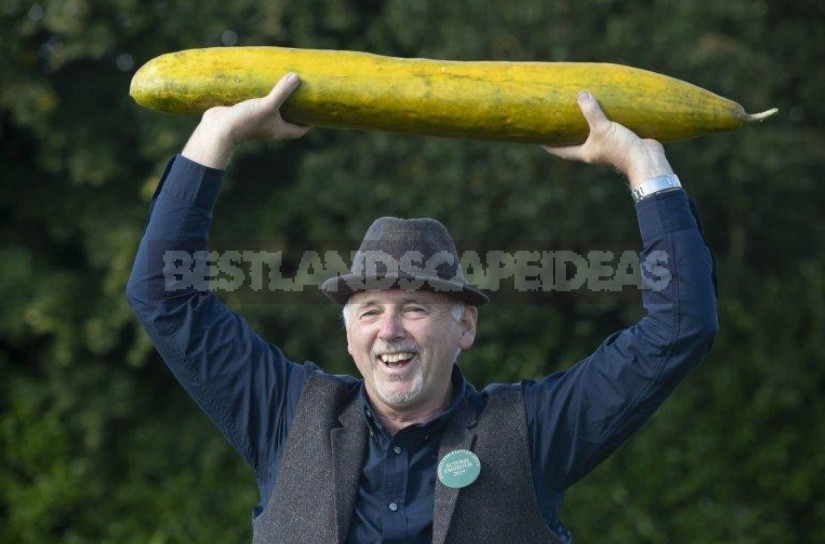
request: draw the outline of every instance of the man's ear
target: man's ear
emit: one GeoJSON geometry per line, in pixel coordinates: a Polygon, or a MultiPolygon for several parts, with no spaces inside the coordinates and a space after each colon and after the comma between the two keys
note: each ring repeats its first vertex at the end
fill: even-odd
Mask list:
{"type": "Polygon", "coordinates": [[[350,334],[349,327],[345,327],[347,340],[347,349],[348,353],[352,356],[353,355],[351,345],[350,338],[350,334]]]}
{"type": "Polygon", "coordinates": [[[466,351],[473,345],[476,333],[476,328],[478,312],[478,308],[475,306],[465,306],[463,315],[459,322],[460,330],[459,346],[462,350],[466,351]]]}

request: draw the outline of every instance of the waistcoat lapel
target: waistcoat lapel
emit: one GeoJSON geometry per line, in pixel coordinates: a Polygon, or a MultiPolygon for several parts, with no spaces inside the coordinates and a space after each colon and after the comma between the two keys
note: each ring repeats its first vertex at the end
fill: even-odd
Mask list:
{"type": "MultiPolygon", "coordinates": [[[[456,410],[456,414],[449,419],[443,432],[440,444],[438,457],[439,461],[449,452],[460,449],[473,450],[476,435],[474,428],[476,421],[476,416],[465,399],[456,410]]],[[[433,519],[432,544],[444,544],[459,494],[460,489],[448,487],[442,484],[436,474],[433,519]]]]}
{"type": "Polygon", "coordinates": [[[355,500],[366,449],[367,429],[357,402],[351,401],[339,417],[341,426],[330,429],[330,436],[334,468],[336,521],[338,542],[342,543],[346,540],[354,510],[355,500]]]}

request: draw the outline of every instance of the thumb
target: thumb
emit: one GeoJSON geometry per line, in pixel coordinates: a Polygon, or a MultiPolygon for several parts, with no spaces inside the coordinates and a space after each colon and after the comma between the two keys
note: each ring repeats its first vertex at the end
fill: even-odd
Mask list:
{"type": "Polygon", "coordinates": [[[279,110],[282,105],[300,85],[301,81],[296,73],[290,72],[281,78],[276,84],[270,92],[264,99],[267,109],[274,111],[279,110]]]}
{"type": "Polygon", "coordinates": [[[589,91],[583,90],[578,93],[577,98],[578,103],[584,117],[592,131],[596,129],[610,124],[610,120],[605,115],[595,97],[589,91]]]}

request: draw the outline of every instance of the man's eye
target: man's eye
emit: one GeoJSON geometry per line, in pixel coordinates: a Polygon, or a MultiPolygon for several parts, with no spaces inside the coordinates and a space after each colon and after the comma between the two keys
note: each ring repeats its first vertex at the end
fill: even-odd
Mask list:
{"type": "Polygon", "coordinates": [[[421,313],[425,312],[425,308],[418,306],[411,306],[406,308],[406,311],[412,313],[421,313]]]}
{"type": "Polygon", "coordinates": [[[367,317],[371,317],[377,315],[377,311],[375,310],[369,310],[362,312],[359,316],[363,318],[367,317]]]}

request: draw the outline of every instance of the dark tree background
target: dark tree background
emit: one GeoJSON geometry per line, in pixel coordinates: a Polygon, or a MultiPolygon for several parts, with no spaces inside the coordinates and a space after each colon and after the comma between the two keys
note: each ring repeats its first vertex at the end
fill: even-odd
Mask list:
{"type": "MultiPolygon", "coordinates": [[[[820,185],[825,165],[825,69],[825,7],[814,0],[656,0],[454,1],[324,0],[272,1],[1,0],[0,10],[0,388],[0,543],[128,543],[249,542],[251,509],[258,500],[254,477],[173,380],[127,307],[124,289],[153,189],[168,157],[181,148],[198,118],[169,116],[141,109],[128,98],[129,78],[142,63],[164,52],[201,46],[264,45],[364,50],[387,55],[474,60],[606,61],[634,65],[684,79],[741,102],[750,112],[778,106],[781,114],[760,126],[668,145],[668,155],[702,213],[705,229],[717,257],[721,282],[721,334],[710,356],[633,440],[568,494],[564,518],[581,543],[814,542],[825,533],[824,473],[825,303],[825,191],[820,185]]],[[[435,216],[447,223],[458,239],[553,239],[603,242],[637,239],[635,216],[621,180],[608,170],[559,162],[533,146],[317,129],[301,141],[272,146],[250,145],[237,153],[221,195],[213,235],[217,239],[281,239],[299,248],[311,241],[359,237],[378,215],[435,216]]],[[[543,375],[567,367],[592,350],[607,334],[638,319],[640,305],[606,297],[598,304],[573,296],[553,305],[494,305],[482,311],[479,343],[461,362],[476,385],[543,375]]],[[[328,305],[243,304],[228,302],[295,360],[312,359],[337,372],[352,372],[336,307],[328,305]]]]}

